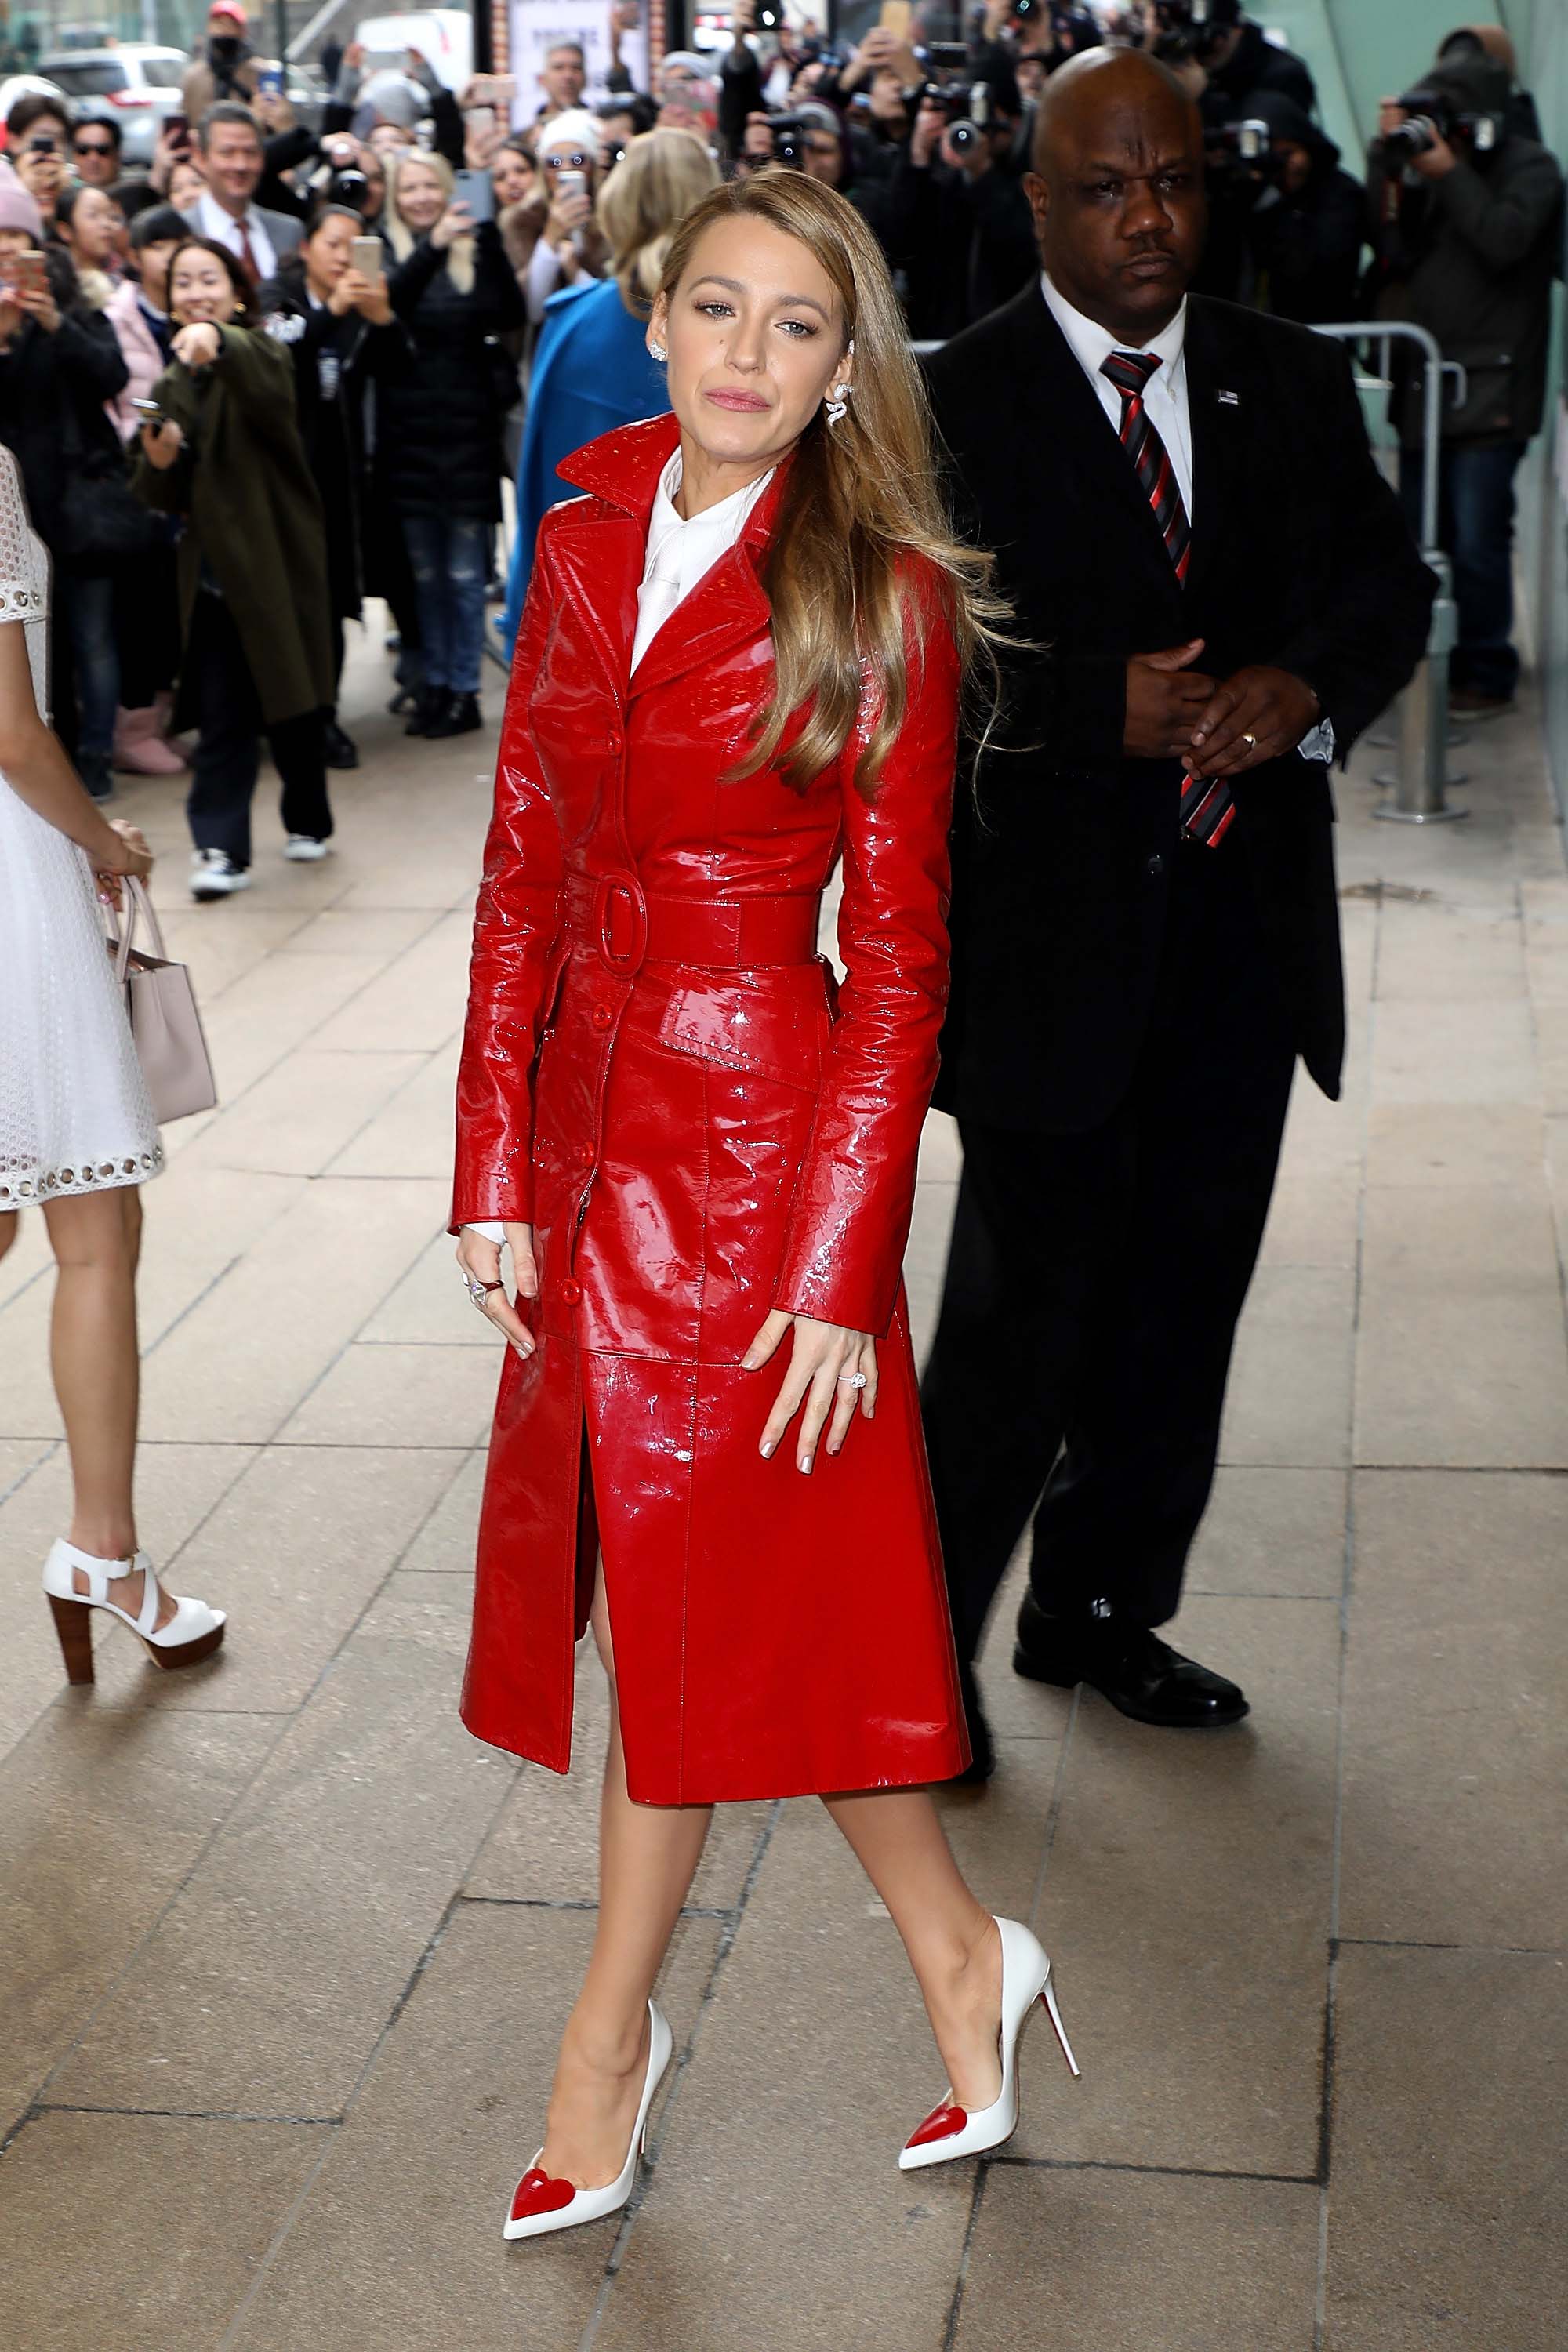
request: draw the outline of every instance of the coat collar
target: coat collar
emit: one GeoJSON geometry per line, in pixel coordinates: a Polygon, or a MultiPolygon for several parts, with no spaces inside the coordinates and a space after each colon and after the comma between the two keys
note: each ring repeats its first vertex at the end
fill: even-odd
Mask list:
{"type": "Polygon", "coordinates": [[[788,460],[780,466],[737,542],[679,606],[649,646],[634,677],[627,677],[649,522],[661,471],[679,439],[678,421],[669,414],[611,431],[563,460],[557,472],[589,496],[557,510],[552,540],[563,585],[589,620],[623,702],[697,667],[709,667],[769,625],[770,607],[757,570],[775,522],[788,460]]]}

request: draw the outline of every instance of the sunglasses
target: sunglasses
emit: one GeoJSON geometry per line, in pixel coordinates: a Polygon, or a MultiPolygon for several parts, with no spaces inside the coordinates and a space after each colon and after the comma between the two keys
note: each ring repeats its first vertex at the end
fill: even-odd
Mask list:
{"type": "Polygon", "coordinates": [[[542,160],[542,168],[551,171],[568,169],[584,170],[587,168],[592,159],[584,152],[578,152],[570,153],[552,153],[542,160]]]}
{"type": "Polygon", "coordinates": [[[114,155],[114,148],[110,142],[87,142],[77,141],[72,151],[78,157],[93,156],[108,157],[114,155]]]}

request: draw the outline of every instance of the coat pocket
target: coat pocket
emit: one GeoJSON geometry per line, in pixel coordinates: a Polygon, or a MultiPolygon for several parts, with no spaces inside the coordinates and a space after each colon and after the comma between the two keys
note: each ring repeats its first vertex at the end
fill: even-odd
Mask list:
{"type": "Polygon", "coordinates": [[[673,1051],[737,1072],[752,1073],[815,1093],[820,1083],[824,1052],[832,1022],[820,964],[789,968],[763,982],[702,981],[675,987],[657,1030],[659,1044],[673,1051]]]}

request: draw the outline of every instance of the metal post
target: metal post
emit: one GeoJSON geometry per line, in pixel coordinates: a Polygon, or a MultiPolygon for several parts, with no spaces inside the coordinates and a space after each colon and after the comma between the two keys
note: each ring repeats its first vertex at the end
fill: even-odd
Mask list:
{"type": "Polygon", "coordinates": [[[1438,578],[1426,654],[1398,702],[1396,768],[1377,773],[1374,782],[1392,789],[1393,797],[1373,809],[1377,818],[1415,824],[1463,819],[1469,812],[1447,804],[1446,785],[1464,779],[1447,777],[1447,763],[1449,656],[1457,638],[1457,611],[1453,601],[1451,567],[1437,542],[1440,441],[1445,363],[1436,340],[1425,329],[1403,320],[1325,325],[1316,331],[1350,344],[1377,341],[1383,378],[1392,379],[1391,350],[1395,339],[1416,344],[1423,361],[1422,457],[1420,535],[1423,558],[1438,578]]]}

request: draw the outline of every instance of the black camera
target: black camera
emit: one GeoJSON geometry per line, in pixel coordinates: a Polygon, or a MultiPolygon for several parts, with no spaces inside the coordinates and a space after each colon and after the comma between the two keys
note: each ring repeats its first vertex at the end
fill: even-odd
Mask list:
{"type": "Polygon", "coordinates": [[[1440,142],[1468,143],[1476,152],[1487,153],[1497,145],[1502,126],[1499,116],[1456,111],[1441,91],[1430,88],[1410,90],[1395,101],[1405,112],[1405,119],[1385,135],[1383,143],[1384,155],[1402,166],[1432,149],[1440,142]]]}
{"type": "Polygon", "coordinates": [[[958,154],[969,152],[980,143],[989,119],[991,101],[990,88],[984,82],[970,83],[967,79],[968,54],[960,44],[931,44],[927,52],[928,63],[936,68],[942,78],[926,80],[921,87],[918,102],[939,109],[943,117],[951,147],[958,154]]]}
{"type": "Polygon", "coordinates": [[[805,150],[805,127],[799,115],[791,111],[767,115],[767,120],[773,137],[773,161],[789,168],[799,170],[804,168],[805,150]]]}
{"type": "Polygon", "coordinates": [[[327,183],[324,199],[330,204],[350,209],[363,215],[370,194],[370,184],[365,174],[356,168],[345,168],[332,173],[327,183]]]}
{"type": "Polygon", "coordinates": [[[1155,0],[1154,16],[1156,36],[1152,51],[1160,61],[1173,65],[1194,60],[1205,66],[1227,33],[1234,28],[1240,14],[1237,0],[1155,0]]]}
{"type": "Polygon", "coordinates": [[[1279,175],[1283,166],[1274,149],[1268,124],[1261,119],[1251,118],[1205,130],[1205,168],[1210,183],[1228,176],[1269,179],[1279,175]]]}

